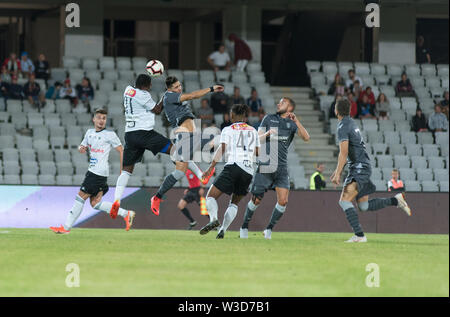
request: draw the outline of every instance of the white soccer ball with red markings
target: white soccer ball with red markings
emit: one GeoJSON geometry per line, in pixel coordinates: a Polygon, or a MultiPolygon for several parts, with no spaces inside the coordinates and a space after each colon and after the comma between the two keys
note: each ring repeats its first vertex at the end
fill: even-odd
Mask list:
{"type": "Polygon", "coordinates": [[[162,75],[164,72],[164,65],[158,60],[150,60],[146,65],[146,70],[149,75],[153,77],[156,77],[162,75]]]}

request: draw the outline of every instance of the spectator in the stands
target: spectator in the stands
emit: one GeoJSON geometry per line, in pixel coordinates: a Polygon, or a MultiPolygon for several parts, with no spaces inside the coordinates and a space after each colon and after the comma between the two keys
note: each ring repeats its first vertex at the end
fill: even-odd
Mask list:
{"type": "Polygon", "coordinates": [[[11,83],[11,76],[6,67],[7,66],[2,66],[0,76],[3,82],[8,84],[11,83]]]}
{"type": "Polygon", "coordinates": [[[215,71],[221,70],[225,70],[229,71],[230,69],[231,60],[229,55],[228,52],[226,52],[224,44],[220,44],[219,49],[208,56],[207,60],[209,64],[214,70],[215,71]]]}
{"type": "Polygon", "coordinates": [[[213,110],[214,113],[223,113],[228,112],[227,102],[228,100],[228,96],[223,92],[216,92],[211,94],[210,102],[210,106],[213,110]]]}
{"type": "Polygon", "coordinates": [[[77,85],[76,87],[78,99],[81,100],[81,101],[86,108],[89,109],[90,105],[90,101],[94,98],[94,89],[89,78],[85,77],[82,80],[81,84],[77,85]]]}
{"type": "Polygon", "coordinates": [[[388,183],[388,191],[398,192],[402,192],[406,190],[405,189],[403,182],[399,179],[399,172],[397,169],[393,169],[391,173],[392,178],[391,179],[388,183]]]}
{"type": "Polygon", "coordinates": [[[311,175],[310,180],[310,190],[315,190],[319,191],[324,188],[326,187],[326,183],[325,178],[323,175],[324,169],[325,171],[325,165],[320,162],[316,164],[316,171],[311,175]]]}
{"type": "Polygon", "coordinates": [[[442,107],[442,111],[446,116],[448,120],[449,118],[449,91],[445,91],[443,95],[443,97],[444,99],[440,101],[441,109],[442,107]]]}
{"type": "Polygon", "coordinates": [[[408,78],[406,73],[402,73],[401,78],[401,80],[397,83],[396,88],[396,95],[399,97],[414,97],[415,95],[412,85],[409,79],[408,78]]]}
{"type": "Polygon", "coordinates": [[[221,130],[226,127],[231,125],[232,124],[229,112],[225,112],[224,114],[223,112],[223,121],[220,127],[221,130]]]}
{"type": "Polygon", "coordinates": [[[430,116],[428,120],[428,126],[430,130],[434,133],[435,132],[443,132],[448,130],[448,120],[447,118],[442,112],[441,106],[437,103],[434,108],[435,112],[431,115],[430,116]]]}
{"type": "Polygon", "coordinates": [[[78,103],[78,100],[77,95],[75,90],[71,85],[70,79],[66,79],[64,82],[63,86],[60,90],[60,98],[65,99],[69,99],[73,107],[76,107],[78,103]]]}
{"type": "Polygon", "coordinates": [[[33,106],[39,108],[45,106],[45,96],[41,91],[40,85],[35,81],[35,76],[32,72],[29,76],[29,80],[28,81],[24,86],[24,94],[27,98],[29,103],[33,106]]]}
{"type": "Polygon", "coordinates": [[[252,58],[252,55],[250,47],[243,40],[239,38],[236,34],[233,33],[229,35],[229,40],[234,43],[234,64],[236,65],[236,69],[239,71],[244,71],[248,63],[252,58]]]}
{"type": "Polygon", "coordinates": [[[424,45],[424,41],[425,43],[424,37],[421,35],[420,34],[417,38],[416,55],[416,63],[420,64],[425,63],[431,63],[431,57],[430,52],[424,45]]]}
{"type": "Polygon", "coordinates": [[[18,81],[17,76],[12,76],[12,81],[10,85],[9,84],[8,98],[11,99],[16,99],[22,100],[24,96],[23,86],[19,84],[18,85],[18,81]]]}
{"type": "Polygon", "coordinates": [[[369,86],[362,90],[359,97],[359,101],[361,101],[364,95],[367,95],[369,103],[373,105],[374,107],[376,102],[374,93],[372,92],[372,88],[369,86]]]}
{"type": "Polygon", "coordinates": [[[214,114],[213,110],[209,105],[209,100],[205,98],[204,97],[201,101],[201,106],[197,111],[197,115],[201,120],[201,124],[203,128],[210,126],[213,123],[214,119],[214,114]]]}
{"type": "MultiPolygon", "coordinates": [[[[349,102],[351,107],[350,108],[350,117],[354,118],[357,116],[358,110],[357,102],[356,101],[353,92],[349,91],[347,94],[347,98],[349,102]]],[[[333,115],[334,113],[334,108],[333,110],[333,115]]]]}
{"type": "Polygon", "coordinates": [[[337,102],[343,98],[343,95],[339,94],[338,93],[335,97],[335,99],[330,106],[329,111],[329,118],[336,118],[335,109],[335,105],[336,107],[337,102]]]}
{"type": "Polygon", "coordinates": [[[37,61],[36,60],[35,65],[36,69],[35,70],[36,78],[40,79],[44,79],[46,82],[46,84],[50,76],[50,67],[48,62],[44,54],[40,54],[37,61]]]}
{"type": "Polygon", "coordinates": [[[46,99],[51,99],[53,100],[60,99],[60,91],[63,86],[61,82],[56,81],[52,86],[50,86],[45,95],[46,99]]]}
{"type": "Polygon", "coordinates": [[[258,111],[258,121],[253,124],[253,126],[257,131],[259,127],[261,125],[262,121],[266,115],[266,113],[264,109],[265,108],[260,108],[258,111]]]}
{"type": "Polygon", "coordinates": [[[360,99],[360,96],[363,90],[362,86],[360,84],[359,80],[356,80],[349,90],[352,91],[357,101],[358,100],[360,99]]]}
{"type": "Polygon", "coordinates": [[[250,108],[250,116],[258,116],[258,112],[261,107],[262,109],[262,102],[260,98],[259,99],[258,94],[255,88],[252,88],[251,92],[251,96],[247,99],[247,104],[250,108]]]}
{"type": "Polygon", "coordinates": [[[228,109],[231,109],[234,104],[243,104],[245,103],[245,99],[240,95],[240,88],[236,86],[235,85],[233,95],[229,96],[228,101],[228,109]]]}
{"type": "Polygon", "coordinates": [[[7,70],[11,76],[16,76],[18,75],[21,68],[20,67],[20,61],[17,57],[15,53],[11,53],[9,58],[6,58],[2,66],[5,66],[7,70]]]}
{"type": "Polygon", "coordinates": [[[428,127],[426,118],[422,111],[423,110],[419,107],[417,107],[416,112],[416,113],[412,118],[411,122],[412,130],[415,132],[428,132],[428,127]]]}
{"type": "Polygon", "coordinates": [[[374,114],[374,106],[369,102],[368,97],[367,95],[363,95],[362,101],[358,102],[358,113],[357,117],[360,119],[374,119],[376,118],[374,114]]]}
{"type": "Polygon", "coordinates": [[[34,65],[31,59],[28,58],[28,54],[27,52],[23,52],[21,56],[20,67],[21,65],[21,72],[23,77],[26,78],[31,74],[34,73],[35,69],[34,65]]]}
{"type": "Polygon", "coordinates": [[[0,77],[0,111],[5,111],[6,109],[6,99],[8,94],[8,90],[9,84],[3,81],[2,77],[0,77]]]}
{"type": "Polygon", "coordinates": [[[377,115],[380,120],[387,120],[389,119],[390,105],[389,101],[384,93],[380,93],[377,99],[375,107],[375,111],[377,115]]]}
{"type": "Polygon", "coordinates": [[[335,76],[334,80],[330,86],[328,92],[329,95],[339,95],[337,94],[344,95],[345,93],[346,87],[344,79],[343,79],[339,73],[338,72],[335,76]]]}
{"type": "Polygon", "coordinates": [[[353,84],[354,86],[355,81],[359,81],[360,86],[363,87],[363,82],[360,77],[356,75],[354,70],[353,69],[349,69],[348,72],[348,77],[350,77],[346,80],[346,84],[347,88],[353,89],[352,88],[353,84]]]}

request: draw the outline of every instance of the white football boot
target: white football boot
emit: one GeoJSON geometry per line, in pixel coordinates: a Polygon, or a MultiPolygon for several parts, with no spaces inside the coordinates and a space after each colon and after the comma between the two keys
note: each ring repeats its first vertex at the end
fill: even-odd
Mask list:
{"type": "Polygon", "coordinates": [[[272,233],[271,229],[265,229],[263,232],[265,240],[266,239],[271,239],[271,235],[272,233]]]}
{"type": "Polygon", "coordinates": [[[397,208],[399,208],[403,210],[404,212],[408,214],[408,216],[411,216],[411,210],[408,205],[405,199],[405,195],[404,193],[400,193],[396,195],[395,196],[396,200],[397,198],[398,203],[397,208]]]}
{"type": "Polygon", "coordinates": [[[366,236],[360,237],[355,235],[353,236],[348,240],[344,242],[348,243],[358,243],[367,242],[367,240],[366,236]]]}
{"type": "Polygon", "coordinates": [[[249,238],[248,237],[248,229],[240,228],[240,238],[245,239],[249,238]]]}

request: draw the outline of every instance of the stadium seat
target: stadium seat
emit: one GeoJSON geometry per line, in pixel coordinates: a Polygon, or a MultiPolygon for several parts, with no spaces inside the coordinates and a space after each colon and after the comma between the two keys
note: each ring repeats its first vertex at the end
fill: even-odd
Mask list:
{"type": "Polygon", "coordinates": [[[401,155],[395,155],[394,158],[394,166],[397,168],[409,168],[411,163],[410,162],[409,156],[401,155]]]}
{"type": "Polygon", "coordinates": [[[441,76],[449,76],[449,65],[447,64],[438,64],[437,66],[436,64],[438,75],[441,76]]]}
{"type": "Polygon", "coordinates": [[[377,76],[381,75],[385,75],[386,73],[386,68],[384,64],[372,63],[370,64],[371,74],[377,76]]]}
{"type": "Polygon", "coordinates": [[[130,178],[128,182],[127,186],[132,187],[141,187],[143,184],[143,177],[140,175],[133,174],[130,178]]]}
{"type": "Polygon", "coordinates": [[[403,66],[401,66],[398,64],[388,64],[387,67],[387,74],[389,74],[391,76],[400,76],[402,74],[403,70],[403,66]]]}
{"type": "Polygon", "coordinates": [[[39,175],[38,178],[39,185],[54,185],[56,184],[55,180],[55,176],[53,175],[39,175]]]}
{"type": "Polygon", "coordinates": [[[441,192],[449,192],[449,181],[443,181],[439,182],[439,187],[441,192]]]}
{"type": "Polygon", "coordinates": [[[420,71],[420,66],[417,64],[410,64],[405,66],[405,71],[409,78],[410,77],[420,76],[421,70],[420,71]]]}
{"type": "MultiPolygon", "coordinates": [[[[337,65],[336,62],[329,61],[326,61],[322,62],[322,72],[325,74],[331,74],[335,75],[338,71],[337,65]]],[[[310,75],[312,75],[311,73],[310,75]]]]}
{"type": "Polygon", "coordinates": [[[67,113],[70,113],[72,108],[69,100],[67,99],[58,99],[55,101],[56,105],[56,112],[60,114],[62,116],[67,113]]]}
{"type": "Polygon", "coordinates": [[[21,184],[28,185],[37,185],[38,183],[38,179],[37,175],[35,175],[23,174],[21,177],[21,184]]]}
{"type": "MultiPolygon", "coordinates": [[[[83,174],[79,174],[73,175],[72,180],[73,184],[80,186],[82,183],[85,177],[85,173],[83,174]]],[[[109,176],[107,180],[107,184],[111,186],[115,186],[115,183],[110,184],[110,180],[111,180],[115,177],[113,176],[109,176]]],[[[118,176],[115,176],[116,180],[117,180],[118,176]]]]}
{"type": "Polygon", "coordinates": [[[297,189],[308,189],[309,187],[309,183],[307,179],[305,178],[297,177],[299,178],[294,178],[294,188],[297,189]]]}
{"type": "Polygon", "coordinates": [[[436,66],[433,64],[421,64],[421,72],[422,76],[427,77],[431,77],[436,76],[436,66]]]}
{"type": "Polygon", "coordinates": [[[414,181],[416,180],[416,176],[415,169],[411,168],[399,168],[399,176],[401,180],[406,181],[414,181]]]}
{"type": "Polygon", "coordinates": [[[107,79],[100,81],[98,87],[99,85],[99,91],[101,91],[105,93],[105,94],[109,94],[112,91],[114,91],[114,84],[113,80],[107,79]]]}
{"type": "Polygon", "coordinates": [[[391,96],[395,96],[395,92],[392,87],[388,86],[390,82],[390,76],[386,75],[375,75],[375,79],[376,83],[380,88],[388,97],[388,98],[391,96]],[[384,91],[385,87],[387,89],[384,91]]]}
{"type": "Polygon", "coordinates": [[[438,182],[432,181],[422,181],[422,190],[425,192],[437,192],[439,191],[438,182]]]}
{"type": "Polygon", "coordinates": [[[37,175],[39,172],[39,167],[37,162],[35,161],[30,161],[26,162],[22,162],[21,166],[22,174],[31,175],[37,175]]]}
{"type": "Polygon", "coordinates": [[[74,171],[74,169],[72,163],[69,161],[64,161],[60,162],[57,162],[56,166],[57,174],[60,175],[73,175],[74,171]]]}
{"type": "Polygon", "coordinates": [[[405,181],[405,190],[409,192],[418,192],[422,191],[422,189],[420,183],[421,182],[415,181],[405,181]]]}
{"type": "Polygon", "coordinates": [[[400,144],[400,137],[399,132],[395,131],[383,131],[384,135],[385,143],[390,144],[391,147],[396,145],[400,144]]]}
{"type": "Polygon", "coordinates": [[[435,135],[436,140],[436,144],[444,145],[448,145],[449,141],[449,133],[447,132],[436,132],[435,135]]]}
{"type": "Polygon", "coordinates": [[[387,182],[386,182],[382,180],[375,179],[372,181],[376,188],[377,193],[378,192],[382,192],[387,191],[387,182]]]}
{"type": "Polygon", "coordinates": [[[36,161],[36,157],[35,152],[31,147],[25,147],[27,148],[23,148],[19,149],[19,155],[20,161],[23,166],[24,162],[34,162],[36,161]]]}
{"type": "Polygon", "coordinates": [[[57,175],[56,178],[56,185],[73,185],[73,179],[72,175],[57,175]]]}
{"type": "Polygon", "coordinates": [[[401,110],[392,109],[390,113],[390,119],[394,121],[404,121],[405,119],[405,113],[401,110]]]}
{"type": "Polygon", "coordinates": [[[381,180],[383,179],[383,175],[380,169],[378,168],[374,168],[373,167],[372,172],[371,178],[374,180],[381,180]]]}
{"type": "Polygon", "coordinates": [[[433,138],[432,133],[426,132],[419,132],[421,133],[417,133],[417,137],[419,145],[420,144],[433,144],[433,138]]]}
{"type": "Polygon", "coordinates": [[[429,168],[438,169],[440,169],[445,168],[444,159],[441,157],[432,156],[428,157],[429,168]]]}
{"type": "MultiPolygon", "coordinates": [[[[345,78],[349,77],[348,76],[348,72],[350,69],[354,69],[353,63],[351,62],[339,62],[337,63],[338,65],[339,73],[345,78]]],[[[355,74],[359,76],[359,74],[357,73],[355,74]]]]}
{"type": "Polygon", "coordinates": [[[441,86],[441,82],[439,78],[437,77],[428,77],[430,78],[426,78],[426,86],[430,88],[440,88],[441,86]]]}
{"type": "Polygon", "coordinates": [[[385,155],[387,150],[387,144],[381,143],[373,143],[371,144],[372,148],[372,153],[375,155],[385,155]]]}
{"type": "Polygon", "coordinates": [[[126,57],[117,57],[116,60],[116,64],[117,68],[119,71],[126,70],[130,70],[132,65],[131,62],[130,58],[126,57]]]}
{"type": "Polygon", "coordinates": [[[45,162],[54,162],[54,155],[52,151],[46,150],[38,150],[37,153],[37,158],[40,163],[45,162]]]}
{"type": "Polygon", "coordinates": [[[159,187],[161,184],[163,180],[161,177],[157,176],[148,176],[143,178],[143,185],[146,187],[159,187]]]}
{"type": "Polygon", "coordinates": [[[420,169],[416,169],[417,179],[417,180],[422,181],[432,181],[434,176],[433,173],[432,169],[426,169],[418,168],[420,169]]]}
{"type": "Polygon", "coordinates": [[[403,145],[397,144],[390,144],[389,149],[389,154],[392,155],[404,155],[405,153],[405,149],[403,145]]]}
{"type": "Polygon", "coordinates": [[[18,149],[32,149],[33,145],[33,138],[28,136],[27,136],[18,135],[16,138],[16,144],[18,149]]]}
{"type": "Polygon", "coordinates": [[[426,158],[421,156],[411,156],[411,160],[412,166],[410,167],[418,169],[419,168],[424,169],[428,167],[428,164],[426,158]]]}
{"type": "Polygon", "coordinates": [[[426,156],[436,156],[436,157],[440,155],[439,149],[439,145],[433,144],[422,144],[423,152],[426,156]]]}
{"type": "Polygon", "coordinates": [[[14,148],[15,144],[14,137],[13,135],[0,135],[0,151],[1,149],[10,148],[14,148]]]}
{"type": "Polygon", "coordinates": [[[17,161],[3,161],[3,172],[5,176],[8,175],[19,175],[20,173],[20,167],[17,161]]]}
{"type": "Polygon", "coordinates": [[[60,126],[61,122],[61,121],[60,117],[58,113],[45,113],[44,116],[44,124],[49,127],[55,127],[60,126]]]}
{"type": "Polygon", "coordinates": [[[373,144],[376,143],[384,143],[383,132],[373,131],[367,132],[368,142],[373,144]]]}
{"type": "Polygon", "coordinates": [[[411,77],[409,78],[411,83],[414,88],[415,89],[426,86],[425,85],[425,82],[423,77],[411,77]]]}
{"type": "Polygon", "coordinates": [[[6,173],[3,177],[3,184],[15,185],[19,185],[21,183],[19,175],[10,174],[6,175],[6,173]]]}
{"type": "Polygon", "coordinates": [[[377,163],[377,167],[382,168],[392,168],[393,166],[393,160],[391,156],[389,155],[378,155],[377,157],[376,155],[377,163]]]}
{"type": "Polygon", "coordinates": [[[320,70],[321,65],[320,61],[306,61],[305,66],[306,64],[307,71],[309,75],[312,72],[319,72],[320,70]]]}
{"type": "Polygon", "coordinates": [[[24,114],[13,113],[12,115],[11,113],[11,122],[17,130],[23,129],[27,127],[27,116],[22,115],[24,114]]]}
{"type": "Polygon", "coordinates": [[[421,156],[422,154],[422,146],[418,144],[406,143],[405,146],[406,150],[406,154],[410,156],[421,156]]]}
{"type": "MultiPolygon", "coordinates": [[[[370,74],[370,70],[369,63],[365,62],[355,62],[354,65],[355,69],[355,73],[362,77],[363,75],[367,75],[370,74]]],[[[369,85],[363,78],[364,85],[367,86],[369,85]]]]}

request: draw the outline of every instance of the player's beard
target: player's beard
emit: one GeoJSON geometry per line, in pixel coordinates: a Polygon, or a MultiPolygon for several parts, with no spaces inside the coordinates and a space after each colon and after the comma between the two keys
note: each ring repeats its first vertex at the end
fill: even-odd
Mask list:
{"type": "Polygon", "coordinates": [[[282,115],[286,113],[287,111],[287,109],[281,109],[277,111],[277,113],[278,115],[282,115]]]}

